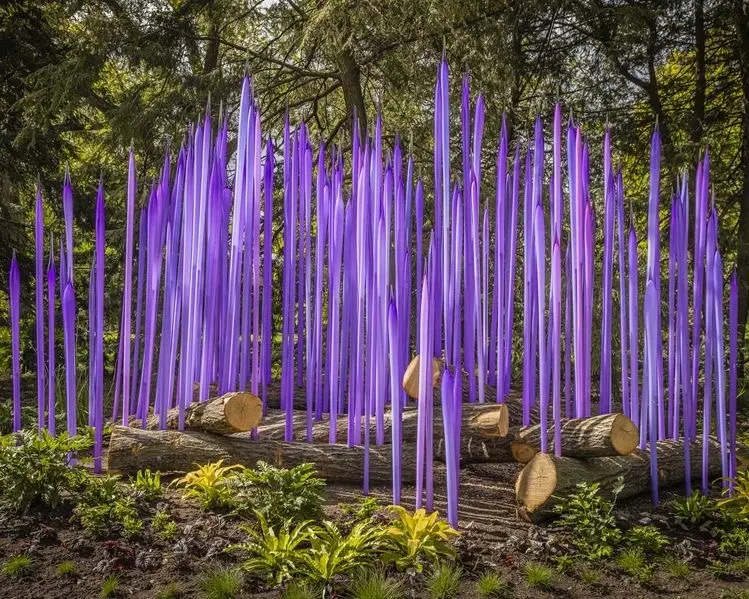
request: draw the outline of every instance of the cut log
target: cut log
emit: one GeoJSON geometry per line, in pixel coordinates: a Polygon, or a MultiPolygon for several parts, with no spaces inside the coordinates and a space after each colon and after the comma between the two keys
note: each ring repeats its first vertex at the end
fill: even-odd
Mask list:
{"type": "MultiPolygon", "coordinates": [[[[627,455],[634,451],[639,441],[638,429],[628,416],[620,414],[607,414],[585,418],[563,420],[561,426],[561,452],[563,456],[580,458],[627,455]]],[[[521,428],[512,444],[513,457],[520,463],[528,463],[541,449],[541,425],[537,424],[530,427],[521,428]]],[[[552,424],[547,431],[549,453],[554,453],[554,428],[552,424]]]]}
{"type": "MultiPolygon", "coordinates": [[[[520,473],[515,485],[519,514],[526,519],[533,521],[550,516],[554,504],[574,491],[578,483],[600,483],[602,495],[610,497],[617,478],[622,476],[624,485],[619,497],[623,499],[645,493],[650,487],[649,452],[637,450],[631,455],[582,459],[567,457],[558,458],[546,453],[537,453],[520,473]]],[[[684,440],[666,440],[657,442],[659,485],[666,487],[682,482],[685,478],[684,440]]],[[[693,442],[690,447],[690,457],[692,478],[700,477],[702,469],[702,442],[693,442]]],[[[720,475],[720,446],[712,439],[709,448],[710,476],[720,475]]]]}
{"type": "MultiPolygon", "coordinates": [[[[267,440],[252,441],[247,435],[221,436],[192,431],[182,432],[171,430],[147,430],[131,427],[115,426],[111,435],[108,454],[108,467],[110,471],[132,474],[144,468],[166,472],[182,472],[194,470],[197,464],[206,464],[222,459],[228,464],[240,464],[251,468],[260,460],[281,467],[291,467],[304,463],[312,463],[321,477],[332,483],[347,483],[360,484],[362,480],[364,451],[362,447],[349,447],[345,445],[311,444],[299,442],[286,443],[267,440]]],[[[390,446],[369,448],[369,481],[374,484],[392,484],[392,462],[390,446]]],[[[403,445],[401,469],[403,483],[414,483],[416,469],[414,445],[403,445]]]]}
{"type": "MultiPolygon", "coordinates": [[[[462,406],[462,435],[468,438],[489,440],[507,435],[509,427],[508,409],[504,404],[467,404],[462,406]]],[[[283,440],[285,432],[285,413],[278,411],[269,411],[258,431],[261,439],[283,440]]],[[[416,442],[417,437],[417,428],[418,410],[410,406],[402,412],[402,443],[416,442]]],[[[324,420],[313,423],[313,442],[329,442],[329,421],[326,414],[324,420]]],[[[306,440],[306,413],[295,413],[293,417],[294,427],[297,438],[306,440]]],[[[337,419],[337,442],[346,444],[348,437],[348,419],[345,414],[337,419]]],[[[435,427],[435,443],[439,442],[442,436],[442,412],[436,408],[434,413],[435,427]]],[[[390,443],[392,431],[392,413],[388,410],[385,414],[384,430],[386,443],[390,443]]],[[[370,423],[370,433],[374,439],[375,423],[373,418],[370,423]]]]}
{"type": "MultiPolygon", "coordinates": [[[[416,355],[409,364],[403,376],[402,384],[403,388],[410,397],[414,399],[418,399],[419,389],[419,384],[420,356],[416,355]]],[[[433,388],[440,388],[441,375],[443,364],[442,360],[433,357],[432,370],[433,388]]]]}
{"type": "MultiPolygon", "coordinates": [[[[201,402],[192,403],[185,411],[185,429],[218,434],[229,434],[249,431],[258,426],[262,419],[262,403],[259,398],[248,392],[233,392],[201,402]]],[[[167,412],[166,427],[170,429],[178,429],[179,410],[175,408],[167,412]]],[[[147,428],[153,430],[160,428],[160,423],[158,415],[150,415],[147,422],[147,428]]]]}

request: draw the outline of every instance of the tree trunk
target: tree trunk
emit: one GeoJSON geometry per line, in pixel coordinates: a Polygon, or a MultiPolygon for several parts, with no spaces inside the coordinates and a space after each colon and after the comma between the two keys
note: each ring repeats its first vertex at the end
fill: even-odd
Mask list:
{"type": "Polygon", "coordinates": [[[336,55],[336,61],[343,92],[349,126],[349,130],[353,134],[353,126],[356,118],[358,120],[360,135],[364,136],[367,130],[367,116],[361,83],[361,73],[359,65],[347,44],[347,38],[336,55]]]}
{"type": "MultiPolygon", "coordinates": [[[[262,419],[262,404],[259,398],[248,392],[235,392],[189,405],[185,413],[185,429],[217,434],[229,434],[247,432],[258,426],[262,419]]],[[[175,408],[168,412],[166,420],[166,428],[177,429],[178,425],[179,410],[175,408]]],[[[156,415],[150,415],[147,422],[147,429],[154,430],[160,428],[160,418],[156,415]]]]}
{"type": "MultiPolygon", "coordinates": [[[[639,440],[638,429],[630,419],[622,414],[606,414],[590,417],[562,421],[561,430],[562,445],[561,452],[563,456],[576,458],[627,455],[636,449],[639,440]]],[[[511,445],[514,458],[521,463],[528,463],[541,449],[541,427],[537,424],[520,430],[511,445]]],[[[554,428],[552,424],[547,431],[549,453],[554,453],[554,428]]]]}
{"type": "MultiPolygon", "coordinates": [[[[537,520],[549,516],[553,507],[558,500],[574,492],[578,483],[600,483],[602,495],[612,497],[612,489],[619,477],[623,478],[624,485],[619,497],[623,499],[641,494],[650,489],[649,451],[639,451],[623,456],[591,458],[586,460],[568,457],[557,458],[552,455],[539,453],[524,467],[515,484],[519,513],[523,517],[530,520],[537,520]]],[[[680,483],[685,478],[684,441],[665,440],[658,442],[658,461],[659,485],[665,487],[680,483]]],[[[692,478],[700,477],[702,469],[702,442],[694,442],[690,448],[692,478]]],[[[720,473],[720,446],[711,439],[709,460],[711,477],[720,473]]]]}
{"type": "MultiPolygon", "coordinates": [[[[362,480],[364,448],[341,445],[291,443],[263,440],[254,441],[245,436],[220,436],[197,432],[153,431],[129,427],[115,426],[110,441],[108,456],[108,469],[130,475],[141,469],[150,468],[164,472],[189,471],[200,465],[223,459],[228,464],[240,464],[252,468],[259,460],[281,467],[291,467],[304,463],[312,463],[320,476],[331,483],[345,483],[360,484],[362,480]]],[[[392,484],[392,461],[391,446],[383,447],[371,447],[369,451],[369,479],[373,484],[392,484]]],[[[404,484],[414,483],[416,468],[414,446],[404,445],[402,449],[401,474],[404,484]]]]}
{"type": "MultiPolygon", "coordinates": [[[[488,439],[506,436],[509,431],[507,406],[500,404],[472,404],[462,406],[462,429],[464,436],[488,439]]],[[[263,424],[258,429],[260,439],[282,440],[285,433],[285,412],[274,411],[267,414],[263,424]]],[[[408,407],[402,412],[402,439],[404,443],[416,442],[418,409],[408,407]]],[[[330,423],[326,415],[325,419],[313,423],[313,443],[329,443],[330,423]]],[[[348,417],[344,414],[337,419],[336,443],[346,443],[348,439],[348,417]]],[[[295,431],[300,439],[306,438],[306,413],[295,413],[293,417],[295,431]]],[[[435,445],[442,438],[442,415],[440,410],[435,410],[434,416],[435,426],[435,445]]],[[[385,414],[384,432],[387,444],[392,437],[392,412],[388,410],[385,414]]],[[[375,423],[373,418],[370,423],[370,433],[374,439],[375,423]]],[[[362,422],[362,438],[364,429],[362,422]]]]}

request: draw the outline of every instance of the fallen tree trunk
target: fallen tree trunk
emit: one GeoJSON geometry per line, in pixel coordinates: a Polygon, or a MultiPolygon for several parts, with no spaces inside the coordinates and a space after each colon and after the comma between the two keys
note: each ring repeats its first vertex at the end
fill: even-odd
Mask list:
{"type": "MultiPolygon", "coordinates": [[[[650,489],[650,466],[649,451],[638,450],[629,455],[583,459],[567,457],[557,457],[544,453],[537,453],[520,473],[515,485],[519,514],[532,522],[549,516],[553,507],[559,499],[573,493],[578,483],[600,483],[602,495],[611,497],[613,488],[618,478],[622,476],[624,484],[619,497],[623,499],[641,494],[650,489]]],[[[666,487],[682,482],[685,478],[684,441],[663,440],[657,443],[657,460],[659,485],[666,487]]],[[[691,443],[690,456],[692,478],[700,477],[702,469],[702,442],[691,443]]],[[[720,474],[720,446],[712,439],[709,448],[710,475],[720,474]]]]}
{"type": "MultiPolygon", "coordinates": [[[[638,429],[628,417],[622,414],[605,414],[584,418],[563,420],[561,426],[561,452],[563,456],[580,458],[627,455],[634,451],[639,441],[638,429]]],[[[541,425],[537,424],[530,427],[520,429],[511,445],[513,457],[520,463],[528,463],[541,449],[541,425]]],[[[554,453],[554,426],[550,425],[547,431],[548,445],[548,453],[554,453]]]]}
{"type": "MultiPolygon", "coordinates": [[[[196,464],[206,464],[222,459],[228,464],[240,464],[251,467],[261,460],[280,467],[291,467],[304,463],[312,463],[321,477],[332,483],[349,483],[358,484],[362,481],[364,451],[362,447],[349,447],[345,445],[311,444],[296,442],[288,443],[266,440],[250,440],[247,435],[222,436],[190,431],[158,430],[154,431],[130,427],[115,426],[110,439],[108,455],[108,470],[131,474],[145,468],[167,471],[189,471],[195,469],[196,464]]],[[[391,446],[381,447],[371,447],[369,453],[369,481],[374,484],[392,484],[392,467],[391,446]]],[[[405,444],[402,449],[401,473],[403,483],[413,483],[415,478],[415,447],[405,444]]]]}
{"type": "MultiPolygon", "coordinates": [[[[506,406],[499,404],[470,404],[462,406],[462,429],[466,435],[487,439],[506,436],[509,430],[508,413],[506,406]]],[[[286,414],[280,411],[269,411],[263,424],[257,429],[261,439],[284,440],[286,414]]],[[[409,406],[403,410],[401,424],[402,442],[416,442],[417,434],[418,410],[409,406]]],[[[326,414],[323,420],[314,422],[312,428],[312,442],[329,442],[330,422],[326,414]]],[[[296,439],[307,440],[307,427],[306,413],[294,413],[293,422],[296,439]]],[[[344,414],[338,417],[336,427],[338,443],[348,443],[348,416],[344,414]]],[[[390,443],[392,438],[392,412],[388,409],[385,413],[384,431],[385,443],[390,443]]],[[[440,410],[435,410],[434,414],[435,438],[442,438],[442,415],[440,410]]],[[[370,419],[370,439],[374,442],[376,428],[374,418],[370,419]]],[[[363,439],[364,426],[362,419],[361,434],[363,439]]]]}
{"type": "MultiPolygon", "coordinates": [[[[201,402],[194,402],[185,411],[185,429],[217,434],[230,434],[250,431],[259,425],[262,419],[262,403],[259,398],[248,392],[233,392],[201,402]]],[[[167,412],[166,423],[166,429],[178,429],[179,409],[175,408],[167,412]]],[[[146,428],[150,430],[160,429],[160,419],[158,415],[149,415],[146,428]]]]}

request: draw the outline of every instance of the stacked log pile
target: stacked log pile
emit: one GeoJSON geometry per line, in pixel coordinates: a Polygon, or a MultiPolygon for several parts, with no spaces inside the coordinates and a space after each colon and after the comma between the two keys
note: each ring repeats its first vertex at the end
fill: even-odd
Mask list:
{"type": "MultiPolygon", "coordinates": [[[[151,415],[143,429],[140,422],[128,427],[115,426],[109,445],[108,463],[110,470],[129,473],[145,468],[173,471],[192,470],[195,465],[219,460],[253,466],[260,460],[280,466],[289,467],[311,462],[329,483],[361,483],[365,449],[360,446],[348,446],[348,420],[345,414],[338,417],[333,435],[327,417],[311,426],[311,443],[307,442],[306,410],[300,409],[292,415],[296,441],[284,442],[287,414],[271,407],[263,418],[261,399],[249,393],[232,393],[193,404],[185,410],[183,431],[178,430],[180,413],[174,409],[165,416],[166,431],[157,417],[151,415]]],[[[615,481],[621,477],[624,481],[623,499],[646,492],[650,484],[648,451],[638,451],[638,429],[628,417],[615,413],[563,421],[561,428],[561,457],[555,456],[553,424],[549,428],[547,453],[541,453],[541,430],[537,413],[531,414],[531,426],[522,427],[522,407],[516,396],[509,396],[505,403],[462,404],[461,465],[504,463],[524,464],[515,485],[519,516],[534,521],[548,516],[557,500],[572,492],[579,482],[599,482],[604,493],[610,493],[615,481]]],[[[658,442],[658,468],[661,482],[664,486],[681,483],[685,476],[685,449],[683,440],[658,442]]],[[[413,483],[415,471],[418,409],[411,404],[402,409],[402,483],[413,483]]],[[[389,485],[392,481],[391,413],[387,412],[383,428],[386,444],[369,447],[369,475],[371,483],[389,485]]],[[[445,459],[441,411],[438,404],[434,410],[434,455],[437,460],[445,459]]],[[[702,445],[694,442],[689,448],[693,476],[697,476],[701,467],[702,445]]],[[[404,390],[418,388],[418,363],[407,368],[403,383],[404,390]]],[[[710,461],[718,470],[720,463],[719,446],[712,441],[709,448],[710,461]]],[[[375,438],[375,424],[370,423],[370,440],[375,438]]],[[[491,478],[491,468],[486,467],[485,477],[491,478]]],[[[440,377],[436,375],[433,382],[438,387],[440,377]]]]}

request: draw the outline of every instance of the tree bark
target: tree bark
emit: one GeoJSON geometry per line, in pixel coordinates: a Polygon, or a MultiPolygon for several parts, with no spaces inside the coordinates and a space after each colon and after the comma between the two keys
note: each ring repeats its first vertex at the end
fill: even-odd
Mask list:
{"type": "MultiPolygon", "coordinates": [[[[576,458],[627,455],[636,449],[639,440],[638,429],[630,419],[622,414],[606,414],[590,417],[562,421],[561,432],[562,445],[561,452],[563,456],[576,458]]],[[[514,458],[521,463],[528,463],[541,449],[541,426],[537,424],[520,430],[511,445],[514,458]]],[[[554,453],[554,428],[552,424],[547,431],[549,453],[554,453]]]]}
{"type": "MultiPolygon", "coordinates": [[[[623,499],[641,494],[650,489],[650,466],[649,451],[639,451],[623,456],[591,458],[586,460],[568,457],[559,458],[539,452],[524,468],[518,477],[515,487],[520,516],[533,521],[550,516],[552,508],[560,499],[574,492],[578,483],[600,483],[603,496],[611,497],[613,487],[619,477],[623,478],[624,485],[619,497],[623,499]]],[[[677,484],[685,479],[684,440],[666,440],[658,442],[658,463],[659,485],[665,487],[677,484]]],[[[700,477],[702,469],[702,442],[694,442],[690,448],[692,478],[700,477]]],[[[712,439],[710,443],[709,469],[712,476],[720,473],[720,446],[712,439]]]]}
{"type": "MultiPolygon", "coordinates": [[[[506,436],[509,430],[507,407],[501,404],[472,404],[462,406],[462,429],[464,436],[488,439],[506,436]]],[[[267,414],[263,424],[257,429],[261,439],[280,440],[284,438],[285,430],[285,412],[274,411],[267,414]]],[[[403,410],[401,434],[403,443],[416,442],[418,413],[417,409],[409,407],[403,410]]],[[[313,442],[328,443],[330,431],[330,422],[326,415],[324,419],[313,424],[313,442]]],[[[346,443],[348,439],[348,417],[344,415],[337,418],[336,439],[337,443],[346,443]]],[[[306,437],[306,413],[300,413],[293,416],[294,427],[301,439],[306,437]]],[[[434,411],[435,430],[435,445],[442,438],[442,414],[440,410],[434,411]]],[[[387,444],[392,437],[392,413],[389,409],[385,414],[384,432],[387,444]]],[[[374,439],[375,427],[374,418],[370,423],[370,433],[374,439]]],[[[363,439],[363,424],[361,430],[363,439]]]]}
{"type": "MultiPolygon", "coordinates": [[[[153,431],[129,427],[115,426],[110,441],[108,456],[108,470],[131,474],[145,468],[167,472],[194,470],[197,464],[206,464],[222,459],[228,464],[239,464],[249,467],[254,467],[259,460],[281,467],[291,467],[304,463],[312,463],[320,476],[331,483],[346,483],[359,484],[362,480],[364,448],[341,445],[291,443],[263,440],[254,441],[245,436],[220,436],[197,432],[153,431]]],[[[391,447],[369,447],[369,480],[373,483],[390,485],[392,481],[392,458],[391,447]]],[[[416,471],[415,456],[415,447],[405,444],[402,449],[401,474],[403,483],[413,483],[416,471]]]]}
{"type": "MultiPolygon", "coordinates": [[[[190,404],[185,413],[185,429],[217,434],[229,434],[247,432],[258,426],[262,419],[262,404],[259,398],[248,392],[233,392],[201,402],[190,404]]],[[[178,429],[179,410],[175,408],[168,412],[166,420],[166,428],[173,429],[178,429]]],[[[160,429],[160,418],[156,415],[150,415],[147,422],[147,429],[152,430],[160,429]]]]}

